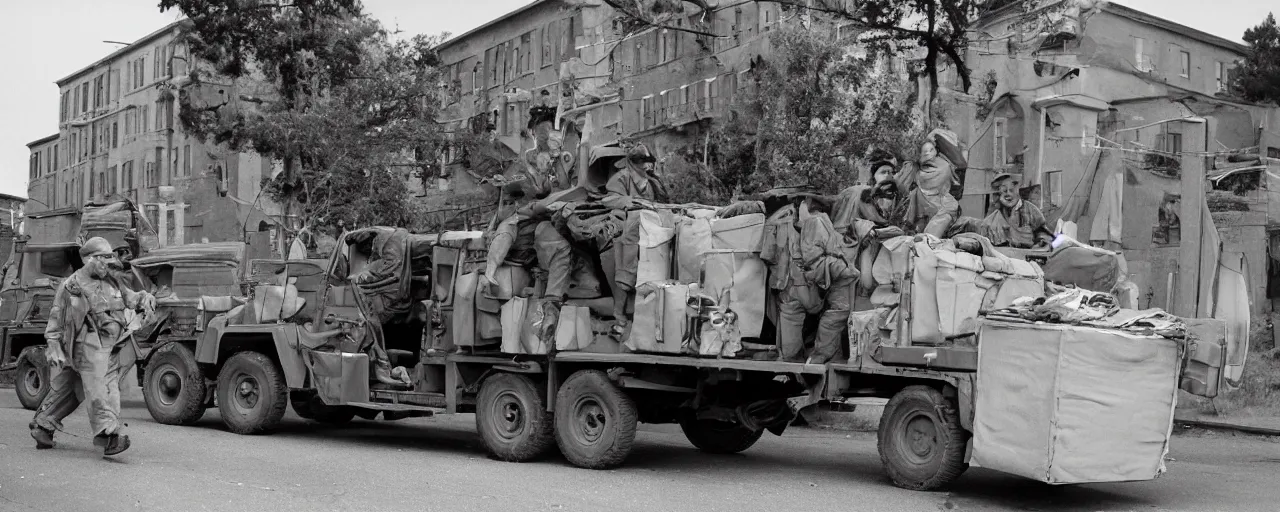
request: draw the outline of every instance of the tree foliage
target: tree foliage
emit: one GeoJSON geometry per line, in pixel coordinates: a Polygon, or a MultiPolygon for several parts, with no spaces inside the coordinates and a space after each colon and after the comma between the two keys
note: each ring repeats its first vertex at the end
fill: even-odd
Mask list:
{"type": "Polygon", "coordinates": [[[1256,102],[1267,101],[1280,103],[1280,31],[1273,13],[1269,13],[1266,19],[1258,25],[1245,31],[1243,38],[1250,48],[1248,55],[1239,64],[1233,86],[1234,90],[1247,100],[1256,102]]]}
{"type": "Polygon", "coordinates": [[[440,64],[434,49],[444,36],[396,40],[375,20],[363,14],[358,0],[294,0],[287,4],[269,0],[161,0],[160,9],[180,9],[192,22],[184,35],[193,55],[212,66],[212,74],[193,67],[189,89],[228,78],[237,80],[239,96],[223,104],[202,104],[197,93],[184,94],[180,119],[189,132],[237,150],[251,150],[283,164],[283,171],[264,177],[264,192],[304,220],[341,219],[357,225],[411,225],[415,213],[404,182],[408,173],[438,152],[446,137],[434,120],[439,103],[440,64]]]}
{"type": "MultiPolygon", "coordinates": [[[[755,0],[755,3],[779,4],[793,13],[806,9],[813,13],[847,21],[867,31],[869,36],[864,40],[875,49],[882,49],[892,42],[916,44],[926,50],[923,63],[923,73],[929,78],[932,92],[936,94],[938,87],[938,73],[942,62],[949,61],[955,68],[961,80],[964,92],[968,93],[971,85],[970,72],[963,59],[968,44],[967,29],[984,4],[984,0],[860,0],[755,0]]],[[[676,17],[712,10],[705,0],[604,0],[624,17],[642,26],[656,26],[718,37],[727,37],[729,34],[716,34],[707,26],[683,28],[668,22],[676,17]]],[[[704,26],[711,17],[703,17],[704,26]]]]}
{"type": "Polygon", "coordinates": [[[881,148],[901,157],[913,152],[924,125],[913,110],[915,89],[910,82],[878,69],[875,60],[849,54],[845,47],[821,33],[788,28],[771,35],[774,52],[752,72],[752,84],[737,101],[730,116],[715,121],[705,140],[690,144],[665,164],[666,175],[677,181],[671,188],[682,200],[718,203],[737,195],[761,192],[771,187],[808,185],[830,193],[855,183],[858,175],[858,161],[873,148],[881,148]]]}

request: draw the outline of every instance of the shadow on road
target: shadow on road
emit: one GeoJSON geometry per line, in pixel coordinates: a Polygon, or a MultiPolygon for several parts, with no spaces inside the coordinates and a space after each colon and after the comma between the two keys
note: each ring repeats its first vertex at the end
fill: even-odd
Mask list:
{"type": "Polygon", "coordinates": [[[1035,481],[980,468],[972,468],[952,486],[944,508],[963,510],[1007,509],[1041,511],[1063,511],[1117,509],[1126,510],[1155,507],[1156,505],[1134,497],[1091,486],[1072,485],[1068,486],[1054,486],[1035,481]]]}

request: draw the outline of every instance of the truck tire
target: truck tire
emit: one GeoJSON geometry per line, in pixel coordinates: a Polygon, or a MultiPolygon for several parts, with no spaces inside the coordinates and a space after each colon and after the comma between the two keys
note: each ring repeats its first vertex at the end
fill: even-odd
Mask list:
{"type": "Polygon", "coordinates": [[[763,430],[754,431],[735,423],[713,420],[688,418],[680,420],[680,425],[685,435],[690,442],[701,451],[714,454],[733,454],[742,452],[754,445],[762,436],[763,430]]]}
{"type": "Polygon", "coordinates": [[[961,427],[957,407],[938,390],[927,386],[917,385],[905,388],[893,396],[884,409],[878,432],[878,449],[883,466],[894,484],[900,487],[913,490],[935,490],[948,484],[960,476],[967,468],[965,454],[969,433],[961,427]]]}
{"type": "Polygon", "coordinates": [[[206,410],[205,402],[207,390],[204,376],[200,369],[193,353],[185,346],[178,343],[170,343],[163,346],[151,356],[144,373],[143,396],[145,404],[151,416],[159,423],[169,425],[191,425],[202,418],[206,410]]]}
{"type": "Polygon", "coordinates": [[[535,460],[547,454],[555,444],[553,415],[546,410],[545,391],[524,375],[499,373],[484,379],[477,398],[476,415],[476,427],[490,453],[498,459],[510,462],[525,462],[535,460]]]}
{"type": "Polygon", "coordinates": [[[20,402],[25,409],[36,410],[48,394],[50,387],[50,381],[49,368],[45,365],[36,363],[29,358],[34,357],[43,357],[43,350],[21,356],[18,361],[15,374],[15,388],[20,402]]]}
{"type": "Polygon", "coordinates": [[[266,433],[275,427],[283,417],[288,401],[288,391],[284,377],[274,361],[264,354],[251,351],[244,351],[231,356],[224,364],[218,378],[217,391],[218,403],[223,422],[231,432],[244,435],[266,433]]]}
{"type": "Polygon", "coordinates": [[[554,418],[556,438],[562,454],[574,466],[591,469],[607,469],[619,466],[632,450],[638,422],[637,408],[633,400],[617,388],[601,370],[581,370],[570,376],[561,387],[557,395],[554,418]]]}

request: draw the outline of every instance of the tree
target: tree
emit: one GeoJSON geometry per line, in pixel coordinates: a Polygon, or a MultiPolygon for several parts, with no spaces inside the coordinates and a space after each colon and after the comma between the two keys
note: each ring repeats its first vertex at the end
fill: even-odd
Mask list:
{"type": "Polygon", "coordinates": [[[301,219],[338,218],[359,225],[411,225],[415,215],[404,182],[408,170],[437,154],[446,137],[433,118],[441,95],[439,61],[434,49],[444,37],[419,36],[395,42],[377,21],[362,13],[358,0],[295,0],[287,4],[269,0],[161,0],[160,10],[178,8],[192,21],[184,36],[193,56],[212,65],[212,74],[193,66],[188,90],[214,79],[230,78],[261,89],[261,95],[242,95],[224,104],[202,105],[194,92],[182,95],[181,123],[193,134],[238,150],[249,150],[283,163],[283,171],[264,178],[264,193],[285,205],[287,214],[301,219]]]}
{"type": "Polygon", "coordinates": [[[1239,61],[1232,87],[1238,94],[1247,100],[1256,102],[1267,101],[1280,103],[1280,31],[1273,13],[1269,13],[1266,19],[1260,24],[1245,31],[1243,38],[1250,48],[1244,61],[1239,61]]]}
{"type": "MultiPolygon", "coordinates": [[[[864,0],[855,2],[846,0],[768,0],[767,3],[778,4],[791,11],[807,10],[850,22],[869,32],[870,36],[864,40],[875,49],[884,49],[891,41],[915,43],[926,50],[922,71],[930,80],[931,94],[937,95],[939,66],[943,58],[953,64],[961,80],[964,92],[968,93],[971,85],[970,72],[963,59],[968,43],[966,32],[970,23],[984,2],[980,0],[864,0]]],[[[670,22],[677,16],[687,16],[712,10],[705,0],[603,0],[622,16],[643,27],[653,26],[689,32],[711,37],[728,37],[728,34],[717,34],[709,27],[710,17],[701,17],[702,26],[680,27],[670,22]]],[[[766,0],[752,0],[756,3],[766,3],[766,0]]]]}
{"type": "Polygon", "coordinates": [[[750,74],[751,84],[738,99],[729,117],[715,121],[705,140],[695,141],[665,162],[665,174],[676,181],[670,188],[679,200],[718,204],[740,193],[762,192],[770,187],[808,185],[831,194],[853,183],[858,175],[857,162],[873,147],[901,156],[913,153],[924,125],[912,110],[914,87],[907,81],[887,72],[878,72],[874,58],[860,58],[848,53],[845,47],[821,33],[786,28],[770,36],[774,50],[767,62],[762,60],[750,74]]]}

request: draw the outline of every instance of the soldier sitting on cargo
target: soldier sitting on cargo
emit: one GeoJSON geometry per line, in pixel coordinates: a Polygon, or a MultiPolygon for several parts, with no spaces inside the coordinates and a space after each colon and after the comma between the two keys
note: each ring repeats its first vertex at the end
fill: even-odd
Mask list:
{"type": "Polygon", "coordinates": [[[995,246],[1009,246],[1017,248],[1047,248],[1053,239],[1053,232],[1047,228],[1045,217],[1038,207],[1022,199],[1020,193],[1019,180],[1013,174],[1003,173],[996,176],[991,182],[992,188],[998,193],[996,206],[983,221],[986,235],[995,246]]]}
{"type": "Polygon", "coordinates": [[[871,186],[856,185],[841,192],[837,197],[832,219],[835,230],[844,237],[846,245],[852,249],[847,255],[861,272],[859,283],[861,289],[869,293],[875,286],[870,270],[883,240],[905,235],[911,224],[905,220],[906,201],[896,182],[890,178],[871,186]]]}

